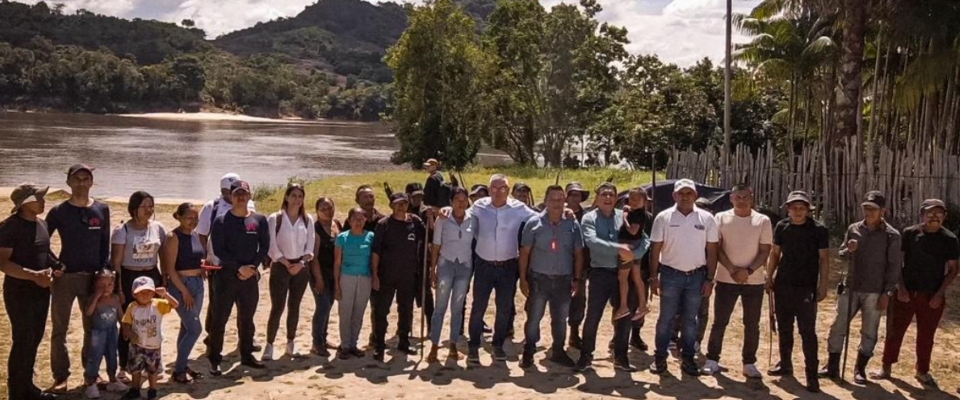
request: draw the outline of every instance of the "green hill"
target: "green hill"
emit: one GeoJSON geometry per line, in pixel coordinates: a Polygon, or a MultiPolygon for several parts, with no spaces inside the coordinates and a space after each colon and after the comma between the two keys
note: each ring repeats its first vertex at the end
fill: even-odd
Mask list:
{"type": "Polygon", "coordinates": [[[138,19],[130,20],[95,14],[82,10],[72,14],[64,14],[60,5],[51,8],[44,1],[32,6],[15,2],[1,1],[0,9],[0,42],[6,42],[15,47],[26,47],[37,36],[45,38],[57,45],[71,45],[93,50],[103,47],[121,57],[132,55],[139,64],[155,64],[184,53],[205,53],[216,48],[204,39],[205,33],[199,29],[187,29],[171,23],[138,19]]]}

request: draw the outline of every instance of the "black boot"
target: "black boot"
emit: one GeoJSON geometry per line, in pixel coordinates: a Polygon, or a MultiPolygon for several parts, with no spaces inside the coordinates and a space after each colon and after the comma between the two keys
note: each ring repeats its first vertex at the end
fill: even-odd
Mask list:
{"type": "Polygon", "coordinates": [[[857,359],[856,358],[854,381],[857,384],[866,384],[868,380],[866,375],[865,369],[869,361],[869,357],[858,352],[857,359]]]}
{"type": "Polygon", "coordinates": [[[840,368],[841,354],[839,353],[829,353],[828,358],[829,356],[826,366],[819,370],[819,376],[823,378],[838,379],[840,375],[839,372],[840,368]]]}
{"type": "Polygon", "coordinates": [[[806,390],[811,393],[820,393],[819,376],[815,366],[813,367],[815,368],[806,370],[806,379],[807,381],[806,390]]]}

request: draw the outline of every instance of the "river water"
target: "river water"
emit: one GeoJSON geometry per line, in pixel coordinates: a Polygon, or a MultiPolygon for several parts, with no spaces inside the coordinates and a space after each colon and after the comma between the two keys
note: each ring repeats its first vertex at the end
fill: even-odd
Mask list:
{"type": "MultiPolygon", "coordinates": [[[[71,164],[84,163],[96,167],[94,196],[126,196],[137,190],[146,190],[156,197],[199,199],[214,197],[219,193],[218,180],[226,172],[235,172],[255,186],[285,184],[291,177],[314,179],[337,175],[407,168],[390,163],[389,158],[399,144],[383,124],[323,122],[176,121],[101,115],[10,113],[0,113],[0,187],[9,187],[25,181],[65,188],[65,171],[71,164]]],[[[503,162],[503,157],[488,152],[480,158],[483,164],[503,162]]]]}

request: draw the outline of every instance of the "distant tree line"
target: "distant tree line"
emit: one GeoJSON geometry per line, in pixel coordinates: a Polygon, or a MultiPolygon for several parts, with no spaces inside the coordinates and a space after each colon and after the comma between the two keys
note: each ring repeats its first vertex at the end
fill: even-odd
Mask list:
{"type": "Polygon", "coordinates": [[[203,40],[204,32],[193,27],[193,21],[185,20],[182,28],[172,24],[153,21],[129,21],[94,14],[81,10],[74,15],[63,15],[62,6],[49,7],[42,2],[32,6],[4,1],[0,5],[0,88],[0,106],[40,107],[72,111],[116,113],[169,110],[195,110],[204,106],[263,116],[298,116],[309,119],[328,118],[370,121],[377,120],[390,104],[391,88],[390,83],[376,83],[349,76],[337,76],[314,67],[292,64],[281,55],[258,54],[243,58],[222,51],[203,40]]]}

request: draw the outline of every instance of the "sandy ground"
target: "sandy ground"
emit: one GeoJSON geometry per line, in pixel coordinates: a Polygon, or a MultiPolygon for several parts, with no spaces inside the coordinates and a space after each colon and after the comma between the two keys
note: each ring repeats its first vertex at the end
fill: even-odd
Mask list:
{"type": "MultiPolygon", "coordinates": [[[[189,385],[162,381],[159,395],[164,399],[274,399],[308,396],[321,399],[344,398],[474,399],[498,397],[516,399],[540,398],[545,395],[566,399],[619,397],[634,398],[672,398],[689,399],[748,398],[927,399],[954,398],[960,379],[960,344],[957,323],[959,315],[953,303],[959,290],[953,289],[948,297],[948,310],[937,336],[932,372],[940,382],[940,388],[924,388],[913,379],[913,348],[915,329],[909,330],[901,358],[894,371],[898,379],[860,386],[849,383],[841,385],[823,379],[823,395],[812,395],[802,390],[803,379],[766,377],[748,382],[741,374],[739,356],[743,329],[735,322],[728,329],[721,363],[729,369],[715,376],[694,378],[681,375],[677,357],[669,359],[669,372],[662,376],[651,375],[645,368],[652,362],[652,352],[631,351],[629,360],[642,370],[631,374],[615,371],[605,346],[612,337],[611,325],[606,317],[601,323],[594,372],[581,376],[545,361],[543,352],[538,353],[534,369],[525,371],[518,367],[518,357],[522,347],[522,335],[518,333],[508,346],[509,362],[492,362],[489,351],[481,351],[482,367],[468,369],[464,360],[429,365],[418,356],[406,357],[389,350],[386,364],[380,365],[369,357],[344,361],[322,359],[316,356],[284,357],[278,361],[269,361],[267,370],[248,370],[238,365],[236,324],[232,321],[227,324],[224,367],[226,373],[220,378],[209,377],[189,385]]],[[[69,335],[73,365],[68,399],[83,399],[79,387],[82,381],[79,351],[82,333],[79,310],[75,309],[69,335]]],[[[310,321],[314,307],[312,297],[306,296],[301,307],[301,323],[296,336],[297,349],[306,354],[311,342],[310,321]]],[[[834,314],[836,296],[833,292],[820,306],[818,326],[821,357],[825,358],[827,331],[834,314]]],[[[163,360],[169,371],[175,356],[175,341],[179,324],[175,313],[164,320],[163,360]]],[[[257,321],[256,343],[265,344],[266,322],[270,306],[266,281],[262,279],[257,321]]],[[[49,363],[49,340],[41,344],[36,370],[36,380],[42,386],[52,384],[49,363]]],[[[208,363],[201,356],[205,347],[199,342],[192,354],[191,368],[207,372],[208,363]]],[[[761,339],[758,367],[766,371],[769,340],[765,329],[761,339]]],[[[156,211],[160,221],[170,228],[176,226],[165,205],[156,211]]],[[[338,316],[335,309],[331,318],[330,343],[338,343],[338,316]]],[[[9,337],[9,325],[4,308],[0,307],[0,337],[9,337]]],[[[541,325],[542,335],[541,350],[552,342],[546,317],[541,325]]],[[[282,356],[286,328],[281,324],[276,356],[282,356]]],[[[877,354],[869,368],[878,368],[884,334],[881,328],[877,354]]],[[[653,344],[653,323],[648,323],[643,330],[644,341],[653,344]]],[[[796,339],[795,368],[801,370],[800,341],[796,339]]],[[[659,301],[655,297],[648,321],[656,320],[659,301]]],[[[0,342],[0,353],[5,357],[9,350],[9,340],[0,342]]],[[[526,317],[522,312],[517,318],[517,331],[521,332],[526,317]]],[[[419,333],[420,310],[415,313],[414,333],[419,333]]],[[[10,200],[0,198],[0,210],[10,209],[10,200]]],[[[486,313],[487,322],[493,322],[493,306],[486,313]]],[[[365,324],[361,339],[368,337],[371,328],[365,324]]],[[[853,356],[846,377],[852,381],[853,356]]],[[[117,399],[120,395],[104,393],[103,399],[117,399]]],[[[389,331],[395,331],[396,316],[394,312],[389,331]]],[[[738,306],[732,321],[738,321],[741,315],[738,306]]],[[[859,332],[859,325],[856,319],[850,331],[859,332]]],[[[0,381],[5,383],[6,369],[2,368],[0,381]]],[[[522,311],[522,298],[518,295],[517,308],[522,311]]],[[[577,350],[570,350],[571,357],[577,358],[577,350]]],[[[851,351],[860,339],[855,335],[851,351]]],[[[466,353],[466,345],[461,341],[461,351],[466,353]]],[[[0,399],[5,399],[5,391],[0,389],[0,399]]],[[[122,204],[114,204],[113,208],[122,210],[122,204]]],[[[840,275],[834,268],[834,280],[840,275]]]]}

